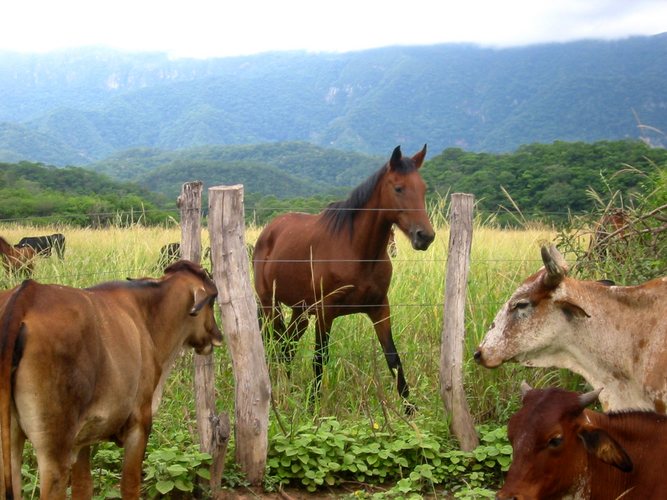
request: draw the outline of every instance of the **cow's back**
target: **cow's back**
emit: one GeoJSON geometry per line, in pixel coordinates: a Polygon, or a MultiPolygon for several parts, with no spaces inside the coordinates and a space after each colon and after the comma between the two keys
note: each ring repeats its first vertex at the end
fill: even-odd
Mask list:
{"type": "Polygon", "coordinates": [[[31,440],[45,434],[43,427],[49,423],[49,416],[64,405],[68,405],[78,424],[68,431],[75,433],[78,445],[106,438],[123,424],[137,404],[137,398],[144,397],[139,387],[155,378],[154,370],[143,374],[145,367],[142,358],[147,352],[145,333],[132,314],[132,303],[101,293],[53,285],[38,285],[23,320],[25,326],[22,339],[23,353],[15,375],[14,395],[21,422],[31,440]]]}

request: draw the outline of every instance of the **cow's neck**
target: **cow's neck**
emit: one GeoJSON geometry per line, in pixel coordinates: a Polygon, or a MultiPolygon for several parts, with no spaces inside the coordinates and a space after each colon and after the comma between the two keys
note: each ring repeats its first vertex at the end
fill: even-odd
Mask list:
{"type": "Polygon", "coordinates": [[[152,337],[155,348],[155,361],[163,372],[167,370],[182,348],[185,339],[184,334],[181,330],[176,329],[175,325],[182,325],[184,312],[191,306],[191,298],[183,291],[172,285],[169,281],[164,281],[159,290],[151,290],[155,292],[143,297],[148,303],[144,310],[150,311],[146,318],[147,327],[152,337]]]}
{"type": "Polygon", "coordinates": [[[578,324],[571,331],[576,338],[564,338],[562,343],[563,355],[558,364],[581,375],[596,388],[603,387],[600,399],[605,409],[631,408],[654,409],[656,402],[647,396],[642,374],[648,367],[644,365],[649,361],[651,352],[662,352],[664,348],[647,327],[661,321],[666,324],[662,331],[667,331],[667,316],[659,314],[659,308],[655,306],[655,297],[651,298],[639,287],[619,287],[601,288],[598,284],[579,282],[580,287],[567,293],[579,300],[590,317],[571,319],[578,324]],[[636,320],[641,314],[641,321],[636,320]]]}

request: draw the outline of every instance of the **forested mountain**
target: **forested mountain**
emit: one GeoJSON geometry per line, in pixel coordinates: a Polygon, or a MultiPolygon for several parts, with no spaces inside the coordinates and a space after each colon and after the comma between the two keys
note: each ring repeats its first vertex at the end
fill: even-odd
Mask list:
{"type": "Polygon", "coordinates": [[[316,146],[301,142],[235,146],[208,146],[176,151],[166,151],[143,148],[124,151],[87,167],[116,179],[134,181],[151,190],[172,195],[178,192],[182,183],[196,178],[204,181],[205,185],[234,184],[240,183],[246,185],[246,191],[264,196],[271,195],[281,198],[321,193],[341,192],[358,183],[383,164],[390,156],[392,150],[387,151],[384,157],[377,157],[316,146]]]}
{"type": "Polygon", "coordinates": [[[499,154],[467,152],[458,148],[450,148],[425,163],[422,173],[432,194],[437,193],[462,192],[475,194],[479,209],[489,212],[497,212],[501,205],[514,211],[513,203],[529,218],[539,217],[554,220],[566,219],[568,213],[580,213],[591,210],[594,204],[590,194],[591,190],[599,194],[603,200],[611,198],[610,193],[617,191],[622,194],[626,203],[630,203],[629,194],[639,189],[648,175],[654,175],[659,171],[667,171],[667,150],[660,148],[651,148],[641,141],[602,141],[590,144],[557,142],[550,144],[533,144],[520,147],[515,152],[499,154]]]}
{"type": "MultiPolygon", "coordinates": [[[[23,162],[18,164],[0,164],[0,219],[54,216],[57,221],[89,224],[95,222],[93,214],[103,213],[112,218],[120,211],[149,212],[152,223],[167,215],[158,209],[163,206],[174,215],[176,198],[184,181],[203,180],[205,192],[214,185],[242,183],[245,187],[247,215],[260,223],[281,212],[297,210],[316,212],[322,210],[329,201],[346,197],[350,190],[386,162],[387,158],[371,157],[321,148],[301,143],[285,143],[259,146],[201,148],[172,154],[141,150],[117,158],[103,167],[114,171],[114,165],[130,165],[122,176],[135,182],[115,181],[103,174],[76,167],[59,168],[23,162]],[[134,168],[139,174],[135,177],[128,175],[134,168]]],[[[514,203],[526,218],[559,221],[565,220],[568,213],[590,212],[595,203],[590,193],[596,191],[603,200],[612,198],[611,193],[618,191],[625,203],[631,203],[630,195],[636,191],[644,192],[647,176],[664,175],[667,170],[667,149],[650,147],[639,141],[600,141],[592,144],[560,142],[522,146],[512,153],[476,153],[450,147],[440,154],[428,157],[421,172],[428,186],[428,198],[431,203],[453,192],[467,192],[475,195],[478,210],[485,215],[505,212],[501,206],[514,210],[514,203]]]]}
{"type": "Polygon", "coordinates": [[[132,54],[93,49],[38,55],[0,53],[0,123],[0,160],[17,161],[22,159],[60,165],[85,165],[131,148],[172,150],[212,145],[234,145],[294,141],[385,156],[397,143],[414,150],[426,142],[434,154],[452,146],[475,152],[507,152],[525,144],[558,140],[587,142],[644,136],[657,143],[665,137],[653,129],[667,130],[667,34],[612,41],[585,41],[495,50],[471,45],[442,45],[422,47],[394,47],[339,54],[290,52],[205,60],[169,59],[165,54],[132,54]]]}
{"type": "Polygon", "coordinates": [[[141,218],[146,222],[156,223],[165,220],[167,213],[158,209],[167,204],[167,198],[148,191],[133,183],[113,181],[106,176],[78,167],[59,168],[25,162],[16,164],[0,163],[0,221],[20,220],[24,223],[30,221],[36,224],[45,223],[66,223],[86,225],[98,225],[110,222],[121,223],[137,222],[141,218]],[[133,221],[126,219],[131,212],[137,218],[133,221]]]}

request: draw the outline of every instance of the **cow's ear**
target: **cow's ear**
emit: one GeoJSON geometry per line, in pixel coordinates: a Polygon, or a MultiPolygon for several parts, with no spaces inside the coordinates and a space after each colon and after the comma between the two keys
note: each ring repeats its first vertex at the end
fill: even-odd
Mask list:
{"type": "Polygon", "coordinates": [[[189,313],[192,316],[196,316],[203,307],[211,301],[215,297],[210,295],[202,288],[197,288],[193,290],[193,306],[189,313]]]}
{"type": "Polygon", "coordinates": [[[590,426],[586,426],[581,429],[578,434],[582,440],[587,451],[604,462],[616,467],[624,472],[631,472],[633,468],[632,461],[621,445],[616,442],[607,432],[600,428],[590,426]]]}
{"type": "Polygon", "coordinates": [[[575,318],[589,318],[591,317],[583,308],[576,304],[570,301],[564,300],[556,300],[555,304],[562,309],[564,313],[569,320],[575,318]]]}

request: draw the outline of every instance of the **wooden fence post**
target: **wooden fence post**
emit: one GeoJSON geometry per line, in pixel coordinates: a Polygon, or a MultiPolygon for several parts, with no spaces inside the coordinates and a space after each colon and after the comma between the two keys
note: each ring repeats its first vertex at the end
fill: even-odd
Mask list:
{"type": "Polygon", "coordinates": [[[245,240],[243,185],[209,187],[209,214],[208,225],[210,233],[214,275],[219,293],[218,300],[221,310],[223,332],[231,354],[235,381],[235,436],[236,460],[250,483],[254,485],[260,484],[263,479],[268,449],[268,421],[270,405],[271,389],[264,349],[259,326],[255,294],[250,282],[248,255],[245,240]]]}
{"type": "MultiPolygon", "coordinates": [[[[230,435],[229,419],[226,413],[218,415],[216,409],[214,354],[205,355],[194,354],[194,388],[197,424],[201,451],[210,454],[212,458],[210,485],[213,493],[217,493],[220,489],[227,443],[230,435]]],[[[183,184],[181,194],[178,199],[181,217],[181,258],[187,259],[196,263],[200,263],[202,251],[201,240],[201,209],[203,184],[200,180],[183,184]]]]}
{"type": "MultiPolygon", "coordinates": [[[[201,242],[200,238],[201,226],[201,203],[202,181],[196,181],[183,184],[181,192],[176,201],[177,206],[180,210],[181,226],[180,258],[186,258],[194,262],[199,263],[201,254],[201,242]]],[[[154,392],[152,403],[152,412],[154,416],[157,412],[162,398],[165,383],[173,366],[175,360],[183,352],[179,350],[174,353],[174,357],[166,363],[167,368],[161,375],[160,381],[154,392]]]]}
{"type": "Polygon", "coordinates": [[[479,442],[464,391],[463,380],[463,357],[465,333],[465,305],[467,281],[470,264],[474,196],[470,194],[454,193],[451,198],[450,213],[450,233],[447,263],[443,328],[441,345],[440,368],[441,395],[446,410],[452,414],[451,428],[463,451],[471,451],[478,446],[479,442]]]}

